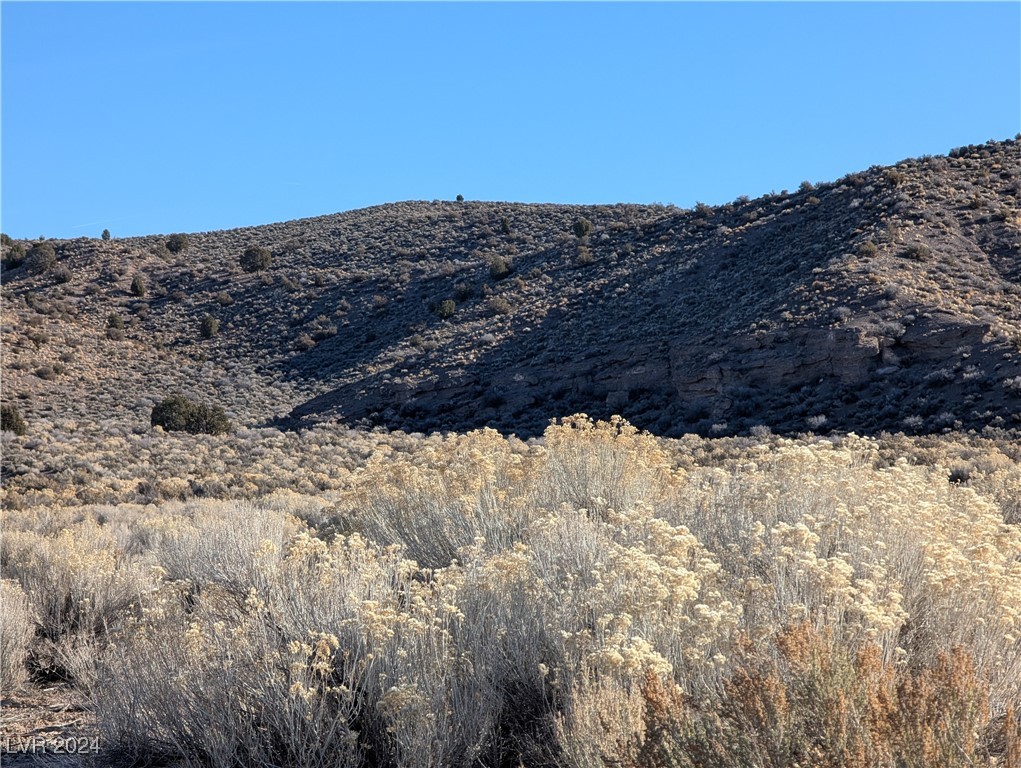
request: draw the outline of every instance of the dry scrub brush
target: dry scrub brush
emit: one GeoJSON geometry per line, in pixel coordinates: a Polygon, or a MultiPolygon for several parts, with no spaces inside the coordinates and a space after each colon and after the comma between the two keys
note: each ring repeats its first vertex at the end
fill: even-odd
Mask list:
{"type": "MultiPolygon", "coordinates": [[[[71,524],[92,559],[108,552],[116,579],[88,587],[95,684],[91,686],[98,722],[113,753],[135,761],[183,760],[192,765],[555,766],[915,766],[1018,765],[1021,743],[1015,712],[1021,702],[1021,533],[992,495],[948,482],[946,471],[881,460],[878,443],[852,436],[831,441],[779,441],[731,450],[723,467],[700,466],[685,443],[662,442],[617,420],[603,424],[578,416],[549,428],[542,443],[530,446],[489,431],[384,445],[327,504],[294,495],[253,503],[196,502],[103,515],[104,526],[87,514],[71,524]],[[131,584],[132,604],[115,601],[120,583],[131,584]]],[[[66,563],[31,559],[28,549],[71,545],[52,531],[5,536],[4,554],[50,624],[52,611],[34,585],[46,578],[67,594],[66,563]]]]}
{"type": "Polygon", "coordinates": [[[0,583],[0,696],[4,696],[17,689],[23,684],[27,676],[26,664],[30,643],[34,634],[34,619],[29,602],[24,592],[16,581],[4,579],[0,583]]]}

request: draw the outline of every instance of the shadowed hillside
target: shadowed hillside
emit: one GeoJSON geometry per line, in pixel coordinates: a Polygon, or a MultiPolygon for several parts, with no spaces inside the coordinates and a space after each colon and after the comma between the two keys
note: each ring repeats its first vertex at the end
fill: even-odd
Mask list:
{"type": "MultiPolygon", "coordinates": [[[[534,436],[553,418],[581,411],[600,417],[618,414],[658,434],[733,434],[764,424],[779,432],[845,430],[926,432],[987,427],[1017,428],[1021,413],[1021,143],[1006,140],[856,173],[836,181],[718,207],[574,206],[463,202],[402,203],[275,225],[190,235],[181,251],[167,250],[168,237],[52,241],[57,263],[34,275],[29,263],[4,270],[4,400],[15,403],[28,420],[99,420],[129,429],[146,427],[153,403],[172,392],[222,405],[239,425],[300,426],[330,420],[413,431],[462,430],[484,426],[534,436]],[[252,245],[270,249],[271,263],[263,272],[244,272],[240,256],[252,245]]],[[[17,260],[5,246],[8,267],[17,260]]]]}

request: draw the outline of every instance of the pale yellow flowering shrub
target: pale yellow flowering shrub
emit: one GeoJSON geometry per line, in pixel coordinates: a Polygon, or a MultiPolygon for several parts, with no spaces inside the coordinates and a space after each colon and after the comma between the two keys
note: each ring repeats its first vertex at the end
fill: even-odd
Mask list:
{"type": "MultiPolygon", "coordinates": [[[[1013,707],[1021,704],[1021,530],[1006,519],[1003,498],[978,482],[951,484],[945,465],[921,466],[891,454],[889,444],[863,438],[749,441],[660,441],[618,420],[599,424],[579,416],[552,427],[530,446],[486,429],[466,435],[378,441],[345,487],[321,496],[279,493],[263,502],[178,502],[147,508],[39,512],[40,534],[25,511],[3,542],[3,557],[26,587],[44,576],[59,585],[68,563],[38,558],[58,542],[88,565],[96,593],[115,594],[102,575],[150,574],[132,609],[105,608],[112,615],[91,688],[106,741],[140,761],[183,759],[190,764],[405,766],[771,765],[896,766],[914,754],[944,760],[960,742],[960,764],[1006,765],[1013,707]],[[927,712],[938,727],[926,734],[927,712]]],[[[1008,457],[988,466],[1001,478],[1012,477],[1008,457]]]]}
{"type": "Polygon", "coordinates": [[[540,506],[553,509],[564,503],[579,508],[589,508],[600,500],[617,510],[626,510],[641,502],[652,502],[662,494],[670,479],[670,459],[658,439],[647,433],[642,433],[620,417],[594,422],[583,414],[565,418],[547,428],[538,460],[529,467],[533,502],[540,506]]]}
{"type": "Polygon", "coordinates": [[[28,599],[18,583],[12,580],[4,579],[0,583],[0,695],[4,696],[18,689],[25,681],[27,674],[26,664],[30,644],[34,635],[34,619],[28,599]]]}
{"type": "Polygon", "coordinates": [[[130,759],[182,759],[191,764],[316,765],[356,766],[363,764],[356,731],[352,729],[356,704],[354,691],[335,678],[340,641],[322,632],[284,643],[259,612],[233,621],[206,616],[197,619],[172,611],[158,616],[151,614],[103,654],[99,673],[103,682],[94,693],[100,731],[113,749],[130,759]]]}
{"type": "Polygon", "coordinates": [[[151,588],[154,576],[152,569],[124,554],[109,530],[89,519],[51,536],[43,536],[25,531],[6,532],[3,539],[5,575],[18,580],[31,601],[37,614],[42,634],[50,640],[57,640],[66,634],[83,633],[102,633],[119,624],[129,610],[139,605],[144,594],[151,588]]]}
{"type": "Polygon", "coordinates": [[[868,441],[849,437],[839,449],[825,443],[806,445],[787,442],[759,463],[748,462],[733,473],[715,469],[694,471],[688,481],[692,491],[666,515],[687,523],[720,559],[735,591],[745,593],[743,629],[753,637],[764,637],[787,622],[808,619],[817,629],[832,628],[853,647],[866,640],[879,644],[888,663],[901,652],[924,664],[956,646],[968,647],[997,694],[992,701],[1001,706],[1021,695],[1021,647],[1018,643],[1018,610],[1021,605],[1021,529],[1004,523],[1001,509],[988,498],[949,483],[941,472],[898,461],[886,469],[872,469],[868,441]]]}
{"type": "Polygon", "coordinates": [[[190,502],[181,506],[181,513],[154,517],[140,524],[138,529],[168,579],[189,582],[194,588],[214,584],[242,598],[248,595],[250,589],[259,585],[258,562],[265,554],[279,552],[285,540],[301,525],[296,519],[267,505],[238,500],[234,502],[190,502]]]}
{"type": "Polygon", "coordinates": [[[439,441],[426,441],[421,449],[412,453],[382,451],[356,473],[352,491],[340,501],[338,514],[341,529],[356,530],[383,544],[401,543],[409,556],[424,567],[440,567],[450,564],[459,549],[482,537],[493,547],[507,547],[517,541],[534,514],[515,491],[526,477],[522,458],[496,431],[486,429],[462,436],[454,435],[439,441]]]}

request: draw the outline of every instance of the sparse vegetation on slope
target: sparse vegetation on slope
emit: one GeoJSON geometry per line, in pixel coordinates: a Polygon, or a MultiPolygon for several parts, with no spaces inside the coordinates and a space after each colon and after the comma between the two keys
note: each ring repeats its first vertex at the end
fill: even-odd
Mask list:
{"type": "MultiPolygon", "coordinates": [[[[784,433],[818,430],[927,433],[963,429],[1018,429],[1021,400],[1006,382],[1021,376],[1021,282],[1017,201],[1021,186],[1021,144],[1008,140],[855,173],[837,181],[716,207],[523,205],[470,202],[404,203],[262,227],[170,237],[44,241],[58,252],[62,276],[5,267],[5,386],[31,419],[113,419],[128,429],[145,424],[152,402],[168,390],[217,399],[245,426],[301,426],[333,420],[417,431],[486,427],[538,435],[550,418],[581,410],[604,418],[616,412],[659,434],[745,434],[759,424],[784,433]],[[238,257],[254,247],[272,253],[272,269],[246,272],[238,257]],[[101,325],[112,311],[126,319],[122,339],[107,339],[101,325]],[[59,362],[68,375],[41,381],[32,372],[59,362]],[[221,332],[207,339],[197,330],[206,314],[218,320],[221,332]],[[456,300],[456,323],[436,308],[456,300]],[[52,342],[37,348],[31,337],[44,332],[52,342]]],[[[18,246],[34,245],[14,241],[4,246],[5,264],[18,246]]]]}

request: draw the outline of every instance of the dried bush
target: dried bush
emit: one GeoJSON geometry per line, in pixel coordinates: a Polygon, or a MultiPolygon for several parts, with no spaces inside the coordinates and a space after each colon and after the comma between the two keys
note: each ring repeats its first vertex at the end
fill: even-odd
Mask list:
{"type": "Polygon", "coordinates": [[[5,579],[0,582],[0,688],[5,694],[18,690],[28,677],[26,664],[30,644],[34,635],[34,617],[25,593],[16,581],[5,579]]]}
{"type": "Polygon", "coordinates": [[[509,314],[513,308],[510,302],[505,298],[501,296],[496,296],[489,299],[487,303],[488,314],[495,315],[509,314]]]}
{"type": "Polygon", "coordinates": [[[6,574],[19,582],[27,595],[37,622],[42,645],[33,662],[45,673],[69,677],[84,685],[92,681],[92,666],[95,661],[95,639],[121,628],[129,616],[141,610],[142,596],[153,586],[153,574],[143,565],[126,556],[109,530],[89,519],[63,529],[54,535],[42,535],[28,531],[6,532],[2,544],[2,554],[6,574]]]}

